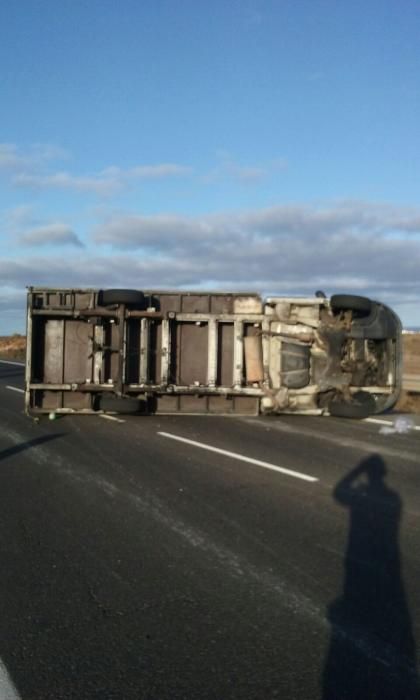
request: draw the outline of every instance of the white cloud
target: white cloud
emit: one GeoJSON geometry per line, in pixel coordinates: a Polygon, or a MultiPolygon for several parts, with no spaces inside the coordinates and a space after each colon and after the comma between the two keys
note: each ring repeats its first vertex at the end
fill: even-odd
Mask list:
{"type": "Polygon", "coordinates": [[[143,216],[139,215],[119,215],[110,218],[95,230],[94,239],[96,243],[108,244],[116,248],[137,249],[149,248],[164,251],[169,247],[189,252],[215,249],[217,245],[231,248],[255,246],[260,250],[267,248],[273,250],[279,247],[284,248],[287,240],[309,245],[328,236],[329,248],[344,236],[343,241],[360,235],[364,238],[375,236],[386,237],[420,233],[420,211],[361,202],[345,202],[328,207],[290,206],[279,206],[246,212],[211,214],[193,217],[174,215],[143,216]]]}
{"type": "Polygon", "coordinates": [[[13,177],[13,183],[15,186],[35,189],[51,189],[72,190],[77,192],[92,193],[103,196],[107,196],[117,193],[122,187],[122,183],[120,178],[106,174],[107,175],[97,175],[89,177],[72,175],[66,172],[59,172],[45,175],[21,173],[13,177]]]}
{"type": "Polygon", "coordinates": [[[227,162],[223,169],[227,176],[231,177],[231,178],[240,182],[253,182],[261,180],[268,175],[268,168],[257,166],[241,166],[233,162],[227,162]]]}
{"type": "Polygon", "coordinates": [[[38,215],[36,208],[28,204],[23,204],[7,210],[0,214],[0,225],[11,241],[19,243],[23,245],[36,247],[49,245],[53,246],[68,245],[83,247],[83,244],[70,225],[62,221],[52,221],[44,218],[38,215]]]}
{"type": "Polygon", "coordinates": [[[193,170],[189,167],[171,163],[162,163],[164,164],[150,165],[142,165],[134,167],[125,171],[125,177],[129,179],[133,178],[144,179],[159,179],[168,177],[188,175],[193,170]]]}
{"type": "MultiPolygon", "coordinates": [[[[185,165],[171,162],[138,164],[124,169],[116,165],[111,165],[96,172],[86,173],[75,173],[68,170],[59,170],[51,168],[54,162],[69,157],[64,150],[50,144],[35,144],[25,150],[14,144],[2,143],[0,147],[0,172],[3,171],[15,187],[38,190],[52,190],[56,189],[107,197],[117,194],[135,181],[158,180],[187,176],[193,174],[193,169],[185,165]]],[[[283,159],[277,159],[265,164],[254,164],[238,162],[227,151],[217,151],[217,166],[200,178],[201,182],[209,183],[231,181],[241,184],[250,184],[259,182],[278,170],[284,170],[287,165],[283,159]]]]}
{"type": "Polygon", "coordinates": [[[0,143],[0,170],[10,181],[15,187],[40,190],[53,189],[98,195],[106,197],[116,194],[132,182],[138,180],[153,180],[190,175],[192,168],[179,164],[167,162],[152,164],[141,164],[125,169],[115,166],[110,166],[97,172],[85,174],[76,174],[63,170],[53,170],[50,164],[69,157],[68,153],[59,147],[49,144],[34,144],[25,149],[11,143],[0,143]]]}
{"type": "Polygon", "coordinates": [[[145,216],[114,216],[98,227],[93,236],[93,245],[85,248],[82,255],[72,255],[65,258],[32,256],[0,261],[0,277],[2,284],[18,290],[28,284],[42,285],[152,288],[206,288],[236,290],[250,289],[268,294],[290,294],[311,293],[322,287],[329,294],[340,291],[365,294],[405,309],[410,305],[418,320],[410,322],[420,324],[420,314],[417,309],[420,296],[420,219],[419,210],[360,202],[346,202],[327,207],[287,206],[245,212],[225,213],[193,217],[171,215],[145,216]],[[105,244],[114,248],[112,256],[100,246],[105,244]]]}
{"type": "Polygon", "coordinates": [[[6,210],[0,214],[0,221],[2,228],[11,233],[18,232],[20,231],[28,226],[33,226],[37,221],[33,206],[29,204],[23,204],[6,210]]]}
{"type": "Polygon", "coordinates": [[[254,288],[272,293],[302,293],[324,286],[329,293],[341,290],[368,294],[396,303],[420,293],[420,239],[420,212],[415,209],[363,202],[344,202],[326,207],[282,206],[245,212],[215,214],[197,217],[167,215],[151,216],[113,216],[97,228],[94,234],[94,243],[111,245],[114,249],[139,251],[145,264],[147,280],[150,272],[154,286],[162,286],[159,276],[161,270],[166,268],[164,275],[165,284],[212,285],[217,287],[254,288]]]}
{"type": "Polygon", "coordinates": [[[41,285],[56,285],[117,286],[140,288],[201,288],[252,289],[267,293],[308,293],[325,286],[327,292],[350,291],[372,295],[396,303],[420,297],[420,281],[417,271],[420,264],[420,245],[413,241],[407,246],[401,241],[388,241],[388,245],[379,253],[374,241],[369,241],[363,251],[353,238],[328,248],[320,249],[317,244],[303,247],[297,244],[284,250],[267,248],[260,251],[254,246],[237,250],[215,249],[211,258],[192,254],[189,258],[175,255],[169,249],[166,256],[100,255],[96,252],[63,258],[34,256],[0,261],[0,275],[3,284],[16,289],[30,284],[41,285]]]}
{"type": "Polygon", "coordinates": [[[68,157],[68,153],[62,148],[49,144],[34,144],[27,149],[19,148],[16,144],[4,143],[0,143],[0,170],[9,171],[15,171],[30,170],[42,166],[50,161],[60,160],[68,157]]]}
{"type": "Polygon", "coordinates": [[[57,246],[69,245],[79,247],[83,247],[82,243],[71,227],[65,224],[57,222],[48,224],[28,231],[20,237],[20,242],[25,245],[37,247],[50,245],[57,246]]]}
{"type": "Polygon", "coordinates": [[[261,181],[276,171],[283,170],[287,167],[287,162],[283,159],[277,159],[263,165],[249,164],[238,163],[227,151],[219,150],[216,155],[218,160],[218,165],[201,178],[204,183],[216,183],[230,180],[240,184],[253,184],[261,181]]]}
{"type": "Polygon", "coordinates": [[[26,167],[26,160],[18,152],[16,147],[12,144],[0,144],[0,168],[6,170],[13,169],[21,167],[26,167]]]}
{"type": "Polygon", "coordinates": [[[115,166],[110,166],[96,174],[85,176],[73,175],[65,171],[45,174],[39,173],[17,173],[12,180],[14,186],[37,189],[57,189],[74,191],[82,193],[91,193],[101,196],[111,196],[122,190],[126,185],[134,180],[143,180],[160,179],[188,175],[192,170],[185,166],[169,163],[153,165],[141,165],[126,169],[122,169],[115,166]]]}

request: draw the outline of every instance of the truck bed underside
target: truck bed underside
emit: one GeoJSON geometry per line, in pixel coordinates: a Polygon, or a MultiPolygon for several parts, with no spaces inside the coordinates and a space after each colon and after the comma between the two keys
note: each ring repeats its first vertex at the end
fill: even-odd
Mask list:
{"type": "Polygon", "coordinates": [[[372,391],[390,392],[385,359],[393,349],[386,340],[381,348],[359,340],[343,341],[343,329],[325,315],[326,323],[322,322],[323,304],[289,303],[275,299],[267,305],[259,295],[249,294],[146,292],[141,308],[128,304],[101,305],[96,290],[54,290],[32,289],[28,296],[27,408],[31,413],[60,412],[97,412],[104,396],[133,397],[143,400],[148,411],[167,413],[257,414],[262,411],[322,412],[319,393],[365,386],[372,391]],[[341,345],[336,339],[341,332],[341,345]]]}

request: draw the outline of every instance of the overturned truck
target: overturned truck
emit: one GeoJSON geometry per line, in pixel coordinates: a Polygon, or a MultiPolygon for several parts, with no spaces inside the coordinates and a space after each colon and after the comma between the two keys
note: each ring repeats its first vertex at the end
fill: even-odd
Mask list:
{"type": "Polygon", "coordinates": [[[253,293],[70,289],[30,288],[28,292],[27,323],[26,410],[28,414],[154,413],[274,414],[279,413],[320,414],[358,418],[385,411],[396,403],[401,387],[401,324],[395,313],[387,306],[364,297],[337,294],[328,299],[321,292],[310,298],[262,297],[253,293]]]}

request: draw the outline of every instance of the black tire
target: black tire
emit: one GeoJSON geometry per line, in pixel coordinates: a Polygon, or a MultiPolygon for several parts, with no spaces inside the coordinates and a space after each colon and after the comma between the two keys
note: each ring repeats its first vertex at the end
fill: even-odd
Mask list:
{"type": "Polygon", "coordinates": [[[374,397],[367,392],[360,391],[353,395],[350,402],[345,401],[342,399],[336,399],[331,401],[328,407],[330,415],[336,417],[359,419],[366,418],[375,413],[376,403],[374,397]]]}
{"type": "Polygon", "coordinates": [[[107,412],[114,412],[124,414],[135,414],[140,412],[140,401],[135,398],[126,398],[103,395],[100,400],[100,410],[107,412]]]}
{"type": "Polygon", "coordinates": [[[102,290],[99,294],[99,303],[104,306],[123,304],[135,306],[144,306],[145,298],[143,292],[135,290],[125,289],[110,289],[106,290],[102,290]]]}
{"type": "Polygon", "coordinates": [[[332,296],[330,300],[331,309],[335,312],[346,311],[353,311],[365,315],[371,314],[372,304],[371,299],[361,296],[341,294],[337,294],[332,296]]]}

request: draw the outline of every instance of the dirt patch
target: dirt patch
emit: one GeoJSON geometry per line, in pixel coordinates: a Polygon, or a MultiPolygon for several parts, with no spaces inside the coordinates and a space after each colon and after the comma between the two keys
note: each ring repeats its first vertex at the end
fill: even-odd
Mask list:
{"type": "Polygon", "coordinates": [[[393,410],[394,411],[404,413],[413,413],[420,414],[420,394],[403,390],[397,403],[393,410]]]}
{"type": "MultiPolygon", "coordinates": [[[[420,332],[413,334],[403,334],[403,374],[408,375],[420,375],[420,332]]],[[[403,412],[420,414],[420,394],[415,392],[403,391],[397,404],[394,410],[403,412]]]]}
{"type": "Polygon", "coordinates": [[[25,359],[26,347],[26,337],[18,334],[15,334],[11,336],[0,336],[0,358],[22,361],[25,359]]]}
{"type": "Polygon", "coordinates": [[[404,334],[403,338],[404,374],[420,374],[420,332],[415,334],[404,334]]]}

